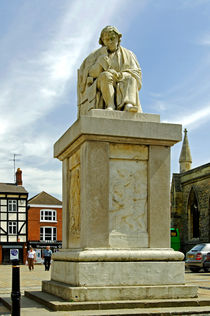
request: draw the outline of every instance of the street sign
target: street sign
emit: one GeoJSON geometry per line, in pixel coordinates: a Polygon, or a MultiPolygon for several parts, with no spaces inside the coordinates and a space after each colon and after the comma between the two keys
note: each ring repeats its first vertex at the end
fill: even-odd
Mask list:
{"type": "Polygon", "coordinates": [[[10,249],[10,260],[19,260],[19,249],[10,249]]]}

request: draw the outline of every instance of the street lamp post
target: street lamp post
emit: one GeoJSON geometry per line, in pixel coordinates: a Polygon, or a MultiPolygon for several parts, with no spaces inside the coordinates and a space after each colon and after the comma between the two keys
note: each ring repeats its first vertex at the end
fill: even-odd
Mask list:
{"type": "Polygon", "coordinates": [[[14,316],[20,316],[20,301],[21,297],[20,288],[20,272],[19,261],[17,260],[12,260],[12,289],[11,296],[12,304],[11,315],[14,316]]]}

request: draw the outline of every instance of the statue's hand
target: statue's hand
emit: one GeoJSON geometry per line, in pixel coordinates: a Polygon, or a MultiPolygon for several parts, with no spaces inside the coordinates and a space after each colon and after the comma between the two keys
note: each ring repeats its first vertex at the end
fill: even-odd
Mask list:
{"type": "Polygon", "coordinates": [[[120,81],[130,77],[131,75],[127,72],[119,72],[118,75],[118,81],[120,81]]]}
{"type": "Polygon", "coordinates": [[[121,73],[119,73],[113,69],[111,68],[107,70],[109,71],[107,72],[110,72],[116,79],[117,81],[118,79],[118,78],[120,74],[121,73]]]}

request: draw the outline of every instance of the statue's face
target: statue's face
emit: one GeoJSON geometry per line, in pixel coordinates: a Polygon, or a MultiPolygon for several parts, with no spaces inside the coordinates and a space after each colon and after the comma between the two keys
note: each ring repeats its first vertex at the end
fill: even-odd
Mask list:
{"type": "Polygon", "coordinates": [[[113,31],[109,32],[107,32],[104,34],[102,39],[104,44],[107,48],[109,51],[113,52],[117,50],[119,41],[118,35],[113,31]]]}

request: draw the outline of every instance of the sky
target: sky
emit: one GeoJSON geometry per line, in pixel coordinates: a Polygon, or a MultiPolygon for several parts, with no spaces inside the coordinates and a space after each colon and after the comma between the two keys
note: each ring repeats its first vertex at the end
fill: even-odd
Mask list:
{"type": "MultiPolygon", "coordinates": [[[[77,118],[77,70],[86,56],[99,47],[98,41],[101,30],[107,25],[115,25],[123,35],[121,45],[133,51],[136,55],[142,69],[143,83],[140,93],[141,104],[144,113],[160,114],[161,122],[182,124],[183,128],[187,128],[192,158],[192,168],[210,162],[210,23],[210,0],[105,0],[101,1],[93,0],[0,0],[0,163],[0,182],[14,183],[14,154],[16,154],[15,168],[21,168],[23,172],[23,184],[31,197],[45,190],[61,200],[61,168],[62,163],[53,157],[53,145],[74,122],[77,118]]],[[[172,147],[171,160],[171,173],[179,172],[179,158],[182,142],[172,147]]]]}

